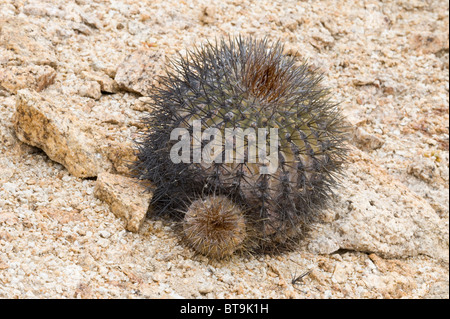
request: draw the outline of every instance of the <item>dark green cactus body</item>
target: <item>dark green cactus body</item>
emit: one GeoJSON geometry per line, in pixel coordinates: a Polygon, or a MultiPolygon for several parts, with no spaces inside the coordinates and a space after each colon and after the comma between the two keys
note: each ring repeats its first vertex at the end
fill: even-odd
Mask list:
{"type": "Polygon", "coordinates": [[[308,69],[308,65],[283,54],[283,47],[278,43],[270,46],[266,40],[260,41],[238,38],[205,45],[172,62],[153,95],[155,110],[145,121],[148,128],[139,144],[137,168],[141,178],[151,180],[157,187],[154,194],[155,209],[161,212],[180,212],[195,199],[211,195],[224,195],[242,207],[247,223],[249,247],[265,248],[283,244],[303,234],[310,224],[316,221],[334,183],[345,156],[343,145],[345,137],[341,116],[336,105],[328,99],[328,90],[320,86],[321,77],[308,69]],[[190,134],[192,148],[204,146],[208,141],[195,140],[194,120],[200,121],[202,132],[209,128],[216,128],[224,138],[228,129],[271,128],[278,128],[277,168],[271,174],[261,174],[262,162],[249,162],[250,138],[245,139],[244,162],[224,162],[225,152],[220,155],[221,160],[208,165],[196,163],[192,150],[189,163],[172,163],[169,150],[179,141],[169,139],[174,128],[185,128],[190,134]]]}

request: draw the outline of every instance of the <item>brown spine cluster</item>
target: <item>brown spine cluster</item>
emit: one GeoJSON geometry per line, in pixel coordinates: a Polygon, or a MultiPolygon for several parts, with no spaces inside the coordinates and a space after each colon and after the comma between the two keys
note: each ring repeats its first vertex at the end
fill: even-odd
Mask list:
{"type": "Polygon", "coordinates": [[[215,258],[223,258],[232,254],[238,249],[242,247],[247,235],[246,228],[246,221],[241,208],[224,196],[213,196],[215,195],[194,201],[189,207],[185,214],[183,225],[183,229],[185,237],[189,245],[196,251],[202,254],[215,258]]]}

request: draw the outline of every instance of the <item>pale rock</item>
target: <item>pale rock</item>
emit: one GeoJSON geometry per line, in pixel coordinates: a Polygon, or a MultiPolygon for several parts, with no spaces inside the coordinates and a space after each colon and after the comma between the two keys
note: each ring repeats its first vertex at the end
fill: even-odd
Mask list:
{"type": "Polygon", "coordinates": [[[36,92],[26,89],[17,91],[16,110],[14,117],[14,127],[17,137],[23,142],[42,149],[51,159],[65,166],[72,175],[79,177],[96,177],[99,171],[112,169],[112,165],[99,150],[98,139],[93,135],[87,135],[84,131],[83,126],[75,115],[66,110],[63,105],[55,104],[47,100],[36,92]]]}
{"type": "Polygon", "coordinates": [[[417,288],[416,282],[410,277],[401,275],[395,272],[382,276],[371,274],[367,275],[363,280],[363,281],[369,289],[373,289],[382,294],[384,298],[393,298],[397,299],[406,297],[406,296],[410,295],[411,291],[417,288]]]}
{"type": "Polygon", "coordinates": [[[433,158],[428,158],[421,156],[415,156],[412,160],[407,167],[407,173],[414,176],[419,179],[424,181],[428,183],[431,183],[439,180],[439,170],[433,158]]]}
{"type": "Polygon", "coordinates": [[[103,92],[112,93],[116,93],[120,90],[119,89],[118,85],[115,80],[104,74],[97,73],[93,73],[84,71],[80,75],[85,79],[91,81],[96,81],[100,86],[100,90],[103,92]]]}
{"type": "Polygon", "coordinates": [[[335,40],[327,29],[322,27],[321,29],[313,28],[311,30],[311,37],[310,44],[314,46],[315,47],[320,48],[324,46],[329,46],[333,44],[335,40]]]}
{"type": "Polygon", "coordinates": [[[132,142],[124,142],[110,141],[100,146],[100,148],[105,155],[112,164],[116,172],[120,174],[126,175],[130,175],[130,165],[137,160],[136,156],[132,142]]]}
{"type": "Polygon", "coordinates": [[[105,172],[103,172],[98,175],[95,187],[94,195],[101,200],[108,204],[111,210],[116,216],[125,220],[126,224],[126,229],[132,232],[138,232],[144,220],[152,197],[151,193],[146,191],[146,187],[140,184],[138,180],[120,175],[112,174],[105,172]]]}
{"type": "Polygon", "coordinates": [[[78,92],[80,96],[92,98],[96,100],[98,100],[102,95],[101,91],[101,87],[99,83],[95,81],[87,81],[79,88],[78,92]]]}
{"type": "MultiPolygon", "coordinates": [[[[103,61],[96,60],[91,63],[91,65],[92,69],[100,74],[104,74],[113,79],[114,79],[115,75],[116,75],[117,67],[111,63],[106,63],[103,61]]],[[[114,80],[114,82],[117,86],[117,84],[114,80]]]]}
{"type": "Polygon", "coordinates": [[[39,92],[41,91],[53,83],[56,76],[56,71],[52,67],[45,65],[41,66],[37,65],[29,65],[24,67],[20,66],[9,66],[2,68],[0,66],[0,90],[5,90],[11,93],[16,94],[18,90],[28,88],[39,92]]]}
{"type": "Polygon", "coordinates": [[[300,22],[297,16],[293,15],[284,15],[286,16],[281,16],[279,19],[279,23],[288,30],[292,32],[293,32],[299,27],[300,23],[300,22]]]}
{"type": "Polygon", "coordinates": [[[112,140],[105,135],[107,133],[98,121],[74,112],[61,101],[51,96],[45,97],[36,92],[26,89],[19,91],[16,97],[16,112],[14,116],[14,128],[19,139],[23,142],[41,148],[53,160],[65,166],[71,174],[77,177],[95,177],[100,171],[109,171],[126,175],[130,174],[130,165],[137,159],[132,141],[121,142],[116,140],[112,140]]]}
{"type": "Polygon", "coordinates": [[[146,96],[150,95],[153,84],[158,73],[160,72],[163,60],[163,55],[161,52],[148,49],[138,49],[127,56],[122,63],[118,66],[117,71],[115,76],[115,80],[122,89],[137,93],[146,96]]]}
{"type": "Polygon", "coordinates": [[[340,248],[336,238],[324,235],[323,235],[316,238],[308,244],[308,250],[314,253],[319,254],[331,254],[336,251],[340,248]]]}
{"type": "MultiPolygon", "coordinates": [[[[443,282],[439,282],[433,283],[429,289],[428,293],[426,297],[428,299],[441,299],[443,298],[448,299],[449,297],[449,281],[445,281],[443,282]]],[[[0,268],[1,270],[1,265],[0,268]]]]}
{"type": "Polygon", "coordinates": [[[106,247],[110,246],[110,241],[107,239],[103,238],[99,238],[98,240],[97,238],[97,244],[102,247],[104,248],[108,248],[106,247]]]}
{"type": "Polygon", "coordinates": [[[326,285],[326,284],[328,280],[327,276],[323,271],[316,269],[312,269],[308,275],[310,278],[318,282],[318,284],[322,285],[326,285]]]}
{"type": "Polygon", "coordinates": [[[216,17],[216,9],[215,7],[210,5],[211,6],[205,6],[203,7],[199,16],[199,19],[201,23],[206,25],[209,24],[213,24],[217,18],[216,17]]]}
{"type": "Polygon", "coordinates": [[[84,12],[80,12],[80,17],[83,23],[90,27],[97,29],[99,29],[101,25],[100,21],[93,15],[84,12]]]}
{"type": "Polygon", "coordinates": [[[341,249],[369,252],[375,253],[385,258],[403,258],[420,255],[425,255],[448,262],[449,258],[449,238],[448,221],[441,219],[426,200],[412,192],[404,185],[398,181],[365,154],[352,146],[348,166],[340,183],[340,187],[332,204],[336,213],[334,221],[318,225],[312,232],[309,245],[316,246],[321,242],[323,234],[334,239],[341,249]]]}
{"type": "Polygon", "coordinates": [[[363,150],[369,151],[371,150],[375,150],[382,147],[384,143],[384,141],[381,136],[380,134],[371,134],[361,127],[356,127],[353,132],[353,140],[357,146],[363,150]]]}
{"type": "Polygon", "coordinates": [[[7,183],[14,174],[16,171],[16,169],[13,162],[10,160],[6,158],[1,158],[0,156],[0,186],[1,184],[4,189],[6,183],[7,183]]]}
{"type": "Polygon", "coordinates": [[[380,81],[377,79],[371,76],[363,76],[359,75],[352,80],[352,84],[355,86],[362,86],[373,85],[377,87],[381,86],[380,85],[380,81]]]}
{"type": "Polygon", "coordinates": [[[368,274],[368,275],[364,277],[363,281],[369,290],[370,289],[375,289],[378,291],[382,291],[386,289],[386,282],[385,277],[379,275],[373,274],[368,274]]]}
{"type": "Polygon", "coordinates": [[[23,8],[23,12],[27,15],[31,15],[44,17],[46,16],[51,17],[64,18],[65,14],[65,11],[58,8],[47,3],[43,4],[29,4],[24,6],[23,8]]]}
{"type": "Polygon", "coordinates": [[[415,32],[411,33],[409,40],[410,45],[411,49],[418,51],[420,53],[424,54],[444,52],[449,50],[449,40],[448,33],[438,32],[427,32],[415,32]]]}
{"type": "Polygon", "coordinates": [[[206,283],[200,286],[198,291],[200,292],[198,293],[205,295],[213,291],[214,290],[214,286],[213,285],[209,283],[206,283]]]}
{"type": "Polygon", "coordinates": [[[103,231],[99,231],[98,233],[100,236],[100,237],[108,239],[106,238],[109,238],[111,235],[111,233],[105,230],[101,230],[103,231]]]}
{"type": "Polygon", "coordinates": [[[92,35],[92,30],[87,25],[80,23],[75,23],[75,22],[70,24],[71,28],[76,31],[87,36],[92,35]]]}
{"type": "Polygon", "coordinates": [[[41,33],[40,28],[34,25],[33,32],[27,32],[30,26],[30,22],[17,18],[0,18],[0,47],[3,47],[14,53],[14,58],[20,62],[27,64],[48,65],[56,68],[57,64],[57,58],[53,49],[51,42],[46,39],[41,33]]]}
{"type": "Polygon", "coordinates": [[[351,264],[347,262],[338,262],[335,267],[332,278],[332,281],[334,281],[338,283],[345,283],[348,279],[348,277],[352,274],[353,270],[353,268],[351,264]]]}

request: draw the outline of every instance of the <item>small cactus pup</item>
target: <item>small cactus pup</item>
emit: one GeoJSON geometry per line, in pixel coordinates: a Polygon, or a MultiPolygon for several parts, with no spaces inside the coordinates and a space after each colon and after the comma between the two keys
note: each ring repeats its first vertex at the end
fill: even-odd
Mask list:
{"type": "Polygon", "coordinates": [[[339,108],[330,98],[329,90],[321,86],[322,76],[311,70],[307,63],[283,54],[283,45],[279,42],[271,43],[267,40],[237,37],[210,42],[194,48],[170,62],[152,95],[154,109],[143,121],[146,128],[137,141],[137,161],[135,165],[139,178],[150,180],[155,186],[152,206],[156,213],[177,215],[182,225],[182,238],[197,252],[213,258],[227,257],[238,251],[266,252],[294,246],[320,217],[345,162],[345,129],[339,108]]]}

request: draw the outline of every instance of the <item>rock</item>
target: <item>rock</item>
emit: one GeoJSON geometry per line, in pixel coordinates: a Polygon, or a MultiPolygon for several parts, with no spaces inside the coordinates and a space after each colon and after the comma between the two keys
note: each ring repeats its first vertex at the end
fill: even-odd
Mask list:
{"type": "Polygon", "coordinates": [[[284,15],[279,17],[279,25],[280,23],[283,27],[292,32],[296,32],[295,31],[299,26],[301,24],[298,18],[294,15],[284,15]]]}
{"type": "Polygon", "coordinates": [[[119,87],[115,80],[106,75],[97,73],[91,73],[83,71],[81,74],[84,79],[91,81],[96,81],[100,86],[100,90],[103,92],[112,93],[116,93],[119,91],[119,87]]]}
{"type": "Polygon", "coordinates": [[[116,216],[125,220],[126,224],[126,229],[132,232],[137,232],[144,220],[149,206],[152,195],[151,193],[145,191],[145,187],[139,184],[138,180],[119,175],[104,172],[99,174],[96,183],[94,193],[95,196],[109,205],[111,210],[116,216]]]}
{"type": "Polygon", "coordinates": [[[83,132],[84,128],[75,115],[65,110],[63,105],[59,105],[48,101],[36,92],[25,89],[17,91],[16,110],[14,117],[14,127],[17,137],[23,142],[42,149],[51,159],[65,166],[72,175],[79,177],[96,177],[99,171],[108,170],[113,166],[99,149],[99,140],[94,135],[89,136],[83,132]]]}
{"type": "Polygon", "coordinates": [[[216,19],[215,14],[216,16],[216,8],[213,6],[204,6],[201,10],[201,12],[199,16],[199,19],[201,23],[206,25],[208,24],[212,24],[214,23],[216,19]]]}
{"type": "Polygon", "coordinates": [[[365,276],[363,280],[366,286],[370,289],[375,289],[379,291],[387,289],[386,288],[386,281],[385,277],[380,276],[375,274],[367,274],[369,275],[365,276]]]}
{"type": "Polygon", "coordinates": [[[101,230],[103,231],[99,231],[98,233],[100,236],[100,237],[108,239],[106,238],[109,238],[111,235],[111,233],[105,230],[101,230]]]}
{"type": "Polygon", "coordinates": [[[428,158],[421,156],[415,156],[412,160],[407,167],[407,173],[414,176],[419,179],[424,181],[428,183],[432,183],[440,179],[438,167],[435,162],[434,158],[428,158]]]}
{"type": "MultiPolygon", "coordinates": [[[[84,113],[77,108],[72,108],[61,99],[48,93],[42,95],[34,91],[26,89],[18,91],[16,98],[16,110],[13,121],[17,137],[23,142],[42,149],[51,159],[65,166],[72,175],[84,178],[97,176],[98,172],[107,171],[124,174],[130,174],[129,166],[135,159],[134,145],[131,140],[121,141],[113,137],[116,127],[104,127],[105,122],[101,118],[102,112],[96,116],[90,113],[84,113]]],[[[90,81],[95,88],[96,95],[81,91],[80,93],[97,98],[100,93],[100,85],[94,81],[90,81]]],[[[123,120],[119,119],[121,123],[117,122],[117,130],[120,130],[123,120]]],[[[75,100],[80,98],[75,95],[75,100]]]]}
{"type": "Polygon", "coordinates": [[[376,255],[377,254],[371,253],[373,254],[369,254],[368,256],[376,266],[381,273],[385,272],[388,270],[388,266],[387,261],[383,259],[376,255]]]}
{"type": "Polygon", "coordinates": [[[411,34],[409,41],[411,48],[423,54],[443,52],[449,50],[449,42],[448,33],[438,32],[415,32],[411,34]]]}
{"type": "Polygon", "coordinates": [[[380,85],[380,81],[377,79],[372,77],[364,76],[357,76],[359,77],[355,77],[352,81],[352,84],[355,86],[360,86],[373,85],[377,87],[381,86],[380,85]]]}
{"type": "Polygon", "coordinates": [[[334,281],[338,283],[345,283],[354,270],[351,264],[347,262],[338,262],[335,267],[332,278],[332,281],[334,281]]]}
{"type": "Polygon", "coordinates": [[[352,146],[346,175],[341,181],[341,191],[337,192],[333,208],[336,213],[334,221],[319,225],[311,234],[309,246],[318,248],[323,240],[323,234],[334,240],[340,249],[344,249],[367,252],[372,252],[385,258],[404,258],[421,254],[448,262],[449,256],[449,238],[448,221],[440,219],[434,210],[426,200],[412,192],[383,169],[362,152],[352,146]]]}
{"type": "Polygon", "coordinates": [[[320,236],[313,241],[308,244],[308,250],[314,253],[319,254],[331,254],[336,251],[340,248],[337,242],[337,239],[333,237],[329,238],[331,237],[325,235],[321,236],[320,236]]]}
{"type": "Polygon", "coordinates": [[[213,291],[214,290],[214,286],[213,285],[209,283],[206,283],[200,286],[198,291],[200,292],[198,293],[205,295],[213,291]]]}
{"type": "Polygon", "coordinates": [[[73,23],[70,25],[72,29],[78,32],[87,36],[92,35],[92,30],[87,25],[80,23],[73,23]]]}
{"type": "Polygon", "coordinates": [[[52,67],[45,65],[43,66],[33,65],[23,67],[15,66],[8,66],[4,68],[0,68],[0,90],[5,90],[11,93],[16,94],[18,90],[28,88],[40,92],[48,86],[53,83],[57,72],[52,67]]]}
{"type": "Polygon", "coordinates": [[[160,70],[163,58],[163,54],[160,52],[147,49],[138,49],[126,57],[123,62],[119,65],[115,76],[115,80],[122,89],[126,90],[146,96],[150,94],[155,77],[160,70]]]}
{"type": "Polygon", "coordinates": [[[106,155],[108,159],[112,164],[117,173],[126,175],[130,175],[130,170],[129,166],[136,160],[136,156],[131,142],[122,142],[112,141],[100,147],[102,153],[106,155]]]}
{"type": "Polygon", "coordinates": [[[312,28],[311,31],[311,37],[310,44],[317,48],[320,48],[326,46],[330,46],[336,41],[327,29],[322,27],[320,30],[316,28],[312,28]]]}
{"type": "Polygon", "coordinates": [[[363,150],[368,151],[374,150],[382,147],[384,143],[384,141],[381,136],[380,134],[371,134],[369,133],[361,127],[356,127],[353,132],[353,140],[358,147],[363,150]]]}
{"type": "Polygon", "coordinates": [[[101,25],[100,21],[93,15],[84,12],[80,12],[80,17],[83,23],[90,27],[97,29],[99,29],[101,25]]]}
{"type": "Polygon", "coordinates": [[[318,284],[323,285],[325,285],[328,279],[326,275],[320,270],[316,269],[312,269],[308,275],[310,278],[318,282],[318,284]]]}
{"type": "Polygon", "coordinates": [[[448,299],[449,297],[449,281],[447,281],[441,282],[443,281],[432,284],[427,295],[424,297],[427,299],[441,299],[443,298],[448,299]]]}
{"type": "Polygon", "coordinates": [[[96,100],[98,100],[102,95],[101,91],[101,87],[99,83],[94,81],[87,81],[79,88],[78,92],[81,96],[86,97],[92,98],[96,100]]]}
{"type": "Polygon", "coordinates": [[[29,4],[24,6],[23,9],[23,13],[27,15],[41,16],[44,17],[46,16],[53,17],[63,18],[65,15],[65,11],[58,8],[47,3],[43,4],[29,4]]]}
{"type": "Polygon", "coordinates": [[[4,187],[4,183],[8,182],[10,179],[14,174],[16,170],[12,161],[4,158],[0,158],[0,183],[2,183],[2,187],[4,187]]]}
{"type": "Polygon", "coordinates": [[[375,290],[383,296],[383,298],[387,298],[389,299],[393,298],[397,299],[406,297],[410,294],[412,290],[417,288],[416,283],[410,278],[398,274],[395,272],[384,275],[371,274],[367,274],[362,280],[367,288],[370,290],[375,290]]]}
{"type": "MultiPolygon", "coordinates": [[[[92,69],[98,73],[100,77],[103,73],[112,79],[114,79],[117,71],[117,66],[116,66],[111,63],[109,63],[105,64],[104,61],[94,60],[91,64],[92,69]]],[[[116,81],[113,82],[117,85],[116,81]]]]}
{"type": "Polygon", "coordinates": [[[38,26],[34,26],[33,32],[27,32],[30,28],[30,22],[17,18],[0,18],[0,47],[4,47],[14,53],[14,58],[22,64],[48,65],[56,69],[57,59],[51,43],[41,33],[41,28],[38,26]]]}
{"type": "Polygon", "coordinates": [[[381,134],[375,133],[372,134],[366,131],[363,127],[367,125],[367,120],[363,119],[363,120],[356,118],[350,114],[345,118],[344,123],[346,127],[347,133],[352,144],[365,151],[369,151],[377,149],[384,145],[384,140],[381,134]]]}
{"type": "Polygon", "coordinates": [[[413,272],[406,262],[405,262],[398,260],[392,260],[384,259],[372,253],[372,254],[367,255],[376,267],[381,273],[391,274],[395,272],[402,275],[409,277],[413,276],[413,272]]]}

